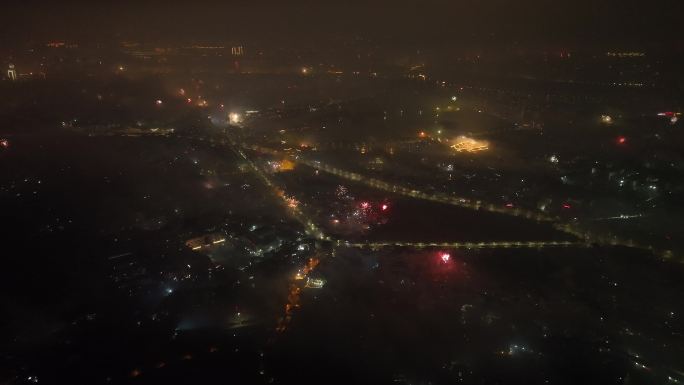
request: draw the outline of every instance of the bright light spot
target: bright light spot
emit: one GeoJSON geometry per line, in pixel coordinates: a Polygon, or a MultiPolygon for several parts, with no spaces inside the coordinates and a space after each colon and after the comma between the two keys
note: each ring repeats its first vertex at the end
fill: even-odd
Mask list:
{"type": "Polygon", "coordinates": [[[619,136],[617,140],[618,144],[625,144],[627,140],[627,138],[623,136],[619,136]]]}
{"type": "Polygon", "coordinates": [[[156,106],[157,105],[159,106],[163,104],[163,101],[161,100],[156,100],[155,104],[156,102],[156,106]]]}
{"type": "Polygon", "coordinates": [[[239,113],[233,112],[232,111],[229,115],[229,120],[230,124],[238,124],[242,121],[242,117],[239,113]]]}
{"type": "Polygon", "coordinates": [[[425,138],[427,135],[424,131],[420,131],[419,133],[419,137],[421,138],[425,138]]]}
{"type": "Polygon", "coordinates": [[[570,209],[571,207],[571,205],[567,203],[565,203],[561,206],[565,209],[570,209]]]}
{"type": "Polygon", "coordinates": [[[557,155],[553,155],[549,158],[549,162],[550,162],[555,164],[559,162],[559,159],[557,155]]]}
{"type": "Polygon", "coordinates": [[[602,115],[601,118],[601,122],[604,124],[612,124],[613,122],[613,118],[609,115],[602,115]]]}
{"type": "Polygon", "coordinates": [[[383,204],[381,207],[382,210],[385,211],[390,207],[386,204],[383,204]]]}
{"type": "Polygon", "coordinates": [[[471,138],[464,136],[459,136],[454,140],[454,144],[449,146],[457,152],[467,152],[472,153],[484,151],[489,149],[489,142],[484,140],[479,140],[471,138]]]}
{"type": "Polygon", "coordinates": [[[451,101],[455,102],[457,99],[457,97],[456,96],[452,96],[451,99],[451,101]]]}
{"type": "Polygon", "coordinates": [[[285,201],[286,201],[288,207],[294,209],[298,207],[299,206],[299,202],[296,198],[292,197],[285,197],[285,201]]]}
{"type": "Polygon", "coordinates": [[[362,207],[360,208],[366,209],[370,207],[370,206],[369,202],[362,202],[360,206],[362,207]]]}
{"type": "Polygon", "coordinates": [[[443,253],[440,253],[440,257],[443,262],[446,263],[450,260],[450,254],[445,252],[441,252],[443,253]]]}

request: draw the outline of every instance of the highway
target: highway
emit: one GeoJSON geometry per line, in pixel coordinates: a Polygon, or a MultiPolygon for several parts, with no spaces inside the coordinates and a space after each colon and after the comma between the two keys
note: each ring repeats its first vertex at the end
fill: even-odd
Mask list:
{"type": "Polygon", "coordinates": [[[367,248],[376,249],[386,247],[409,247],[418,249],[431,248],[460,249],[478,249],[507,248],[533,248],[537,249],[542,248],[577,247],[588,247],[589,245],[583,242],[557,241],[510,241],[488,242],[434,242],[430,243],[426,242],[368,242],[354,243],[337,241],[338,246],[357,248],[367,248]]]}
{"type": "Polygon", "coordinates": [[[229,145],[230,149],[246,162],[254,174],[268,187],[272,189],[274,194],[278,196],[282,199],[285,206],[295,219],[301,223],[304,227],[305,231],[308,235],[320,240],[330,240],[331,238],[325,235],[321,229],[317,227],[313,221],[303,213],[299,207],[288,206],[287,197],[279,193],[282,191],[254,162],[250,160],[244,152],[233,142],[229,140],[229,145]]]}
{"type": "MultiPolygon", "coordinates": [[[[292,161],[344,179],[363,184],[369,187],[413,198],[431,201],[470,209],[490,212],[524,218],[535,221],[548,223],[557,230],[573,236],[581,240],[581,242],[575,242],[573,246],[591,244],[619,246],[648,250],[663,259],[684,263],[684,257],[674,256],[670,250],[657,250],[649,245],[640,245],[629,239],[623,239],[613,236],[607,237],[593,234],[582,228],[576,223],[561,222],[560,218],[550,216],[534,211],[513,207],[503,207],[499,205],[441,193],[430,193],[394,184],[375,178],[368,177],[361,174],[337,168],[316,160],[305,159],[300,156],[296,158],[276,150],[259,146],[250,146],[243,144],[243,148],[273,155],[284,156],[292,161]]],[[[315,226],[311,220],[301,218],[312,233],[317,234],[316,238],[335,241],[330,237],[324,235],[322,231],[315,226]]],[[[552,243],[530,242],[535,246],[515,246],[532,248],[564,246],[552,243]]],[[[510,248],[512,242],[490,242],[488,248],[510,248]]],[[[398,242],[384,245],[385,246],[397,246],[398,242]]],[[[458,243],[454,243],[455,248],[461,247],[458,243]]],[[[383,247],[383,244],[379,244],[375,247],[383,247]]],[[[403,244],[408,247],[412,244],[403,244]]],[[[256,168],[255,164],[249,163],[256,168]]],[[[245,159],[244,153],[240,151],[245,159]]],[[[256,170],[263,175],[257,168],[256,170]]],[[[419,244],[415,244],[417,248],[419,244]]]]}
{"type": "Polygon", "coordinates": [[[409,197],[462,207],[474,210],[479,210],[520,217],[541,222],[554,222],[556,219],[543,214],[524,209],[503,207],[488,203],[484,203],[479,200],[475,201],[462,197],[457,197],[445,194],[435,193],[429,193],[386,182],[379,179],[367,177],[363,175],[333,167],[318,161],[312,161],[304,159],[296,159],[295,161],[313,168],[345,179],[364,184],[373,188],[409,197]]]}
{"type": "Polygon", "coordinates": [[[249,146],[243,144],[243,147],[252,150],[277,156],[285,156],[293,162],[305,165],[320,171],[328,173],[332,175],[355,182],[364,184],[372,188],[410,197],[416,199],[427,200],[475,210],[479,210],[514,216],[522,217],[540,222],[556,222],[558,219],[536,212],[519,208],[511,207],[503,207],[491,203],[487,203],[477,200],[445,194],[435,193],[429,193],[399,185],[394,184],[375,178],[368,177],[361,174],[340,169],[319,161],[305,159],[301,157],[295,158],[276,150],[259,146],[249,146]]]}

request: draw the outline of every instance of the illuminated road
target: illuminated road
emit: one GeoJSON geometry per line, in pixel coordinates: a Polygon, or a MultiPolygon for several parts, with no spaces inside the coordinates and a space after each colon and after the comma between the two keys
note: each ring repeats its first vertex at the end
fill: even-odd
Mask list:
{"type": "MultiPolygon", "coordinates": [[[[345,171],[318,162],[296,159],[299,163],[351,180],[363,183],[373,188],[385,190],[419,199],[423,199],[465,207],[473,209],[490,211],[503,213],[509,215],[516,215],[541,221],[550,219],[532,216],[531,212],[518,209],[501,210],[490,205],[484,206],[479,201],[472,202],[462,198],[457,198],[439,195],[432,195],[391,184],[372,178],[367,178],[359,174],[345,171]]],[[[440,243],[376,242],[352,243],[337,239],[334,243],[339,246],[364,248],[401,247],[426,248],[439,247],[455,249],[513,248],[583,247],[588,244],[584,242],[554,241],[500,242],[446,242],[440,243]]],[[[334,240],[330,237],[325,235],[321,229],[299,209],[290,207],[291,213],[305,226],[307,233],[321,240],[334,240]]],[[[247,162],[254,172],[263,182],[277,193],[280,190],[260,168],[248,158],[244,152],[233,145],[232,148],[247,162]]],[[[267,151],[273,154],[278,152],[269,149],[259,148],[262,152],[267,151]]],[[[568,228],[558,227],[565,232],[572,232],[568,228]]]]}
{"type": "MultiPolygon", "coordinates": [[[[288,292],[287,301],[284,306],[284,311],[281,317],[278,318],[275,329],[276,335],[285,332],[288,328],[293,316],[295,310],[301,307],[300,301],[302,286],[300,282],[307,278],[308,274],[315,269],[325,254],[319,251],[319,246],[317,243],[315,253],[290,281],[288,285],[288,292]]],[[[268,187],[272,189],[274,194],[282,199],[282,202],[288,211],[297,220],[303,225],[305,231],[308,235],[321,240],[330,240],[331,238],[325,235],[298,207],[294,207],[288,204],[288,198],[276,184],[253,162],[249,159],[243,151],[236,146],[234,142],[230,141],[228,144],[230,149],[246,162],[249,166],[254,174],[268,187]]],[[[275,342],[276,336],[272,336],[269,341],[271,343],[275,342]]]]}
{"type": "Polygon", "coordinates": [[[240,149],[231,141],[229,145],[232,151],[234,152],[247,163],[253,172],[265,185],[273,190],[274,194],[282,198],[284,203],[288,210],[293,216],[297,220],[303,225],[307,234],[321,240],[330,240],[331,238],[325,235],[320,228],[297,207],[289,206],[286,197],[279,192],[283,191],[276,185],[270,179],[257,165],[248,158],[244,152],[240,149]]]}
{"type": "MultiPolygon", "coordinates": [[[[637,244],[633,240],[620,238],[615,236],[607,236],[594,234],[580,227],[578,223],[566,223],[557,218],[551,217],[534,211],[511,207],[504,207],[462,197],[457,197],[441,193],[430,193],[393,184],[374,178],[368,177],[361,174],[340,169],[324,163],[292,156],[273,149],[257,146],[250,146],[243,144],[243,148],[278,156],[285,156],[293,162],[299,163],[344,179],[363,184],[369,187],[414,198],[442,203],[474,210],[478,210],[519,217],[551,224],[555,229],[580,239],[582,244],[598,244],[614,246],[620,246],[643,249],[651,252],[663,259],[684,263],[684,256],[674,256],[670,250],[656,250],[653,246],[637,244]]],[[[322,236],[318,239],[332,240],[324,234],[314,226],[312,231],[317,230],[322,236]]],[[[313,226],[313,221],[305,220],[307,226],[313,226]]],[[[489,248],[498,247],[506,247],[504,246],[492,246],[489,248]]]]}
{"type": "Polygon", "coordinates": [[[368,248],[375,249],[385,247],[408,247],[420,249],[423,248],[437,248],[460,249],[481,249],[504,248],[533,248],[537,249],[542,248],[577,247],[588,247],[588,243],[580,242],[558,241],[536,241],[514,242],[446,242],[441,243],[405,242],[365,242],[359,243],[339,242],[338,240],[337,245],[341,246],[359,248],[368,248]]]}
{"type": "Polygon", "coordinates": [[[318,161],[313,161],[302,159],[296,159],[295,161],[313,168],[345,179],[364,184],[370,187],[417,199],[425,200],[462,207],[474,210],[479,210],[526,218],[530,220],[551,222],[556,220],[555,219],[533,211],[517,208],[502,207],[492,204],[487,204],[480,201],[475,201],[462,197],[456,197],[445,194],[435,193],[428,193],[398,185],[393,184],[374,178],[336,168],[318,161]]]}
{"type": "Polygon", "coordinates": [[[276,156],[287,156],[289,160],[348,180],[364,184],[372,188],[410,197],[416,199],[427,200],[475,210],[479,210],[520,217],[541,222],[553,222],[559,220],[534,211],[511,207],[503,207],[489,203],[451,195],[436,193],[429,193],[386,182],[379,179],[365,176],[361,174],[340,169],[321,162],[304,159],[300,157],[295,158],[285,153],[272,149],[259,146],[250,146],[243,144],[244,148],[276,156]]]}

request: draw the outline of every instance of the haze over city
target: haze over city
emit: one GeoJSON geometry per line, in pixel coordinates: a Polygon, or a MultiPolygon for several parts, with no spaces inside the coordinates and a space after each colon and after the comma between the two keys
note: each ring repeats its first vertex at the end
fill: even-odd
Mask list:
{"type": "Polygon", "coordinates": [[[0,384],[672,384],[684,383],[684,224],[684,71],[683,3],[679,1],[428,0],[424,1],[29,1],[5,3],[0,18],[0,195],[4,222],[0,306],[4,314],[0,338],[0,384]]]}

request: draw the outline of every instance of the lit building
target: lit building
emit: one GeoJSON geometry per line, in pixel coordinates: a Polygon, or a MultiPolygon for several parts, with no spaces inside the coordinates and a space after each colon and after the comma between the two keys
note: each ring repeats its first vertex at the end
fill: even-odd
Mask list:
{"type": "Polygon", "coordinates": [[[223,234],[219,233],[212,233],[205,235],[190,239],[185,242],[185,245],[189,248],[194,251],[211,251],[217,247],[222,245],[226,242],[226,238],[223,234]]]}
{"type": "Polygon", "coordinates": [[[458,136],[454,141],[454,145],[453,143],[450,147],[458,152],[466,152],[473,153],[488,150],[489,148],[489,143],[484,140],[479,140],[471,138],[464,136],[458,136]]]}
{"type": "Polygon", "coordinates": [[[325,281],[322,279],[312,279],[307,277],[306,283],[305,286],[306,288],[321,289],[325,285],[325,281]]]}
{"type": "Polygon", "coordinates": [[[613,122],[613,118],[609,115],[602,115],[601,118],[601,123],[608,125],[612,124],[613,122]]]}
{"type": "Polygon", "coordinates": [[[9,64],[7,72],[7,76],[9,80],[16,81],[17,79],[17,73],[14,65],[13,64],[9,64]]]}
{"type": "Polygon", "coordinates": [[[235,46],[231,47],[231,54],[234,56],[243,56],[244,54],[244,50],[243,46],[235,46]]]}

